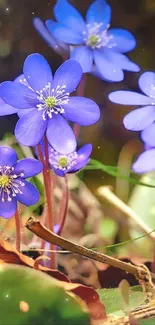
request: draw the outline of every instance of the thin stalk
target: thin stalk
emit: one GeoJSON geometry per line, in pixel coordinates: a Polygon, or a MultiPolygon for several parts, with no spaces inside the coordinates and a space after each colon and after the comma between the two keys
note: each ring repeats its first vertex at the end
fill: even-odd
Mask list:
{"type": "Polygon", "coordinates": [[[58,220],[62,220],[60,222],[60,228],[58,233],[60,236],[63,230],[67,215],[68,206],[69,194],[68,184],[67,179],[67,175],[65,175],[64,180],[65,184],[64,182],[64,191],[62,195],[62,198],[60,203],[60,207],[59,216],[58,220]]]}
{"type": "MultiPolygon", "coordinates": [[[[52,189],[50,173],[49,164],[48,143],[46,136],[44,139],[45,153],[45,157],[43,156],[42,149],[40,143],[38,146],[38,151],[40,160],[42,163],[44,168],[43,169],[43,174],[45,190],[47,203],[47,214],[48,226],[51,231],[53,231],[54,227],[53,217],[52,200],[53,196],[52,193],[52,189]]],[[[55,253],[51,253],[50,255],[51,263],[51,268],[55,268],[55,262],[56,264],[55,257],[55,253]]],[[[50,246],[50,250],[53,251],[55,250],[55,247],[52,243],[50,246]]]]}
{"type": "Polygon", "coordinates": [[[20,220],[20,216],[18,208],[17,209],[15,213],[15,220],[16,236],[16,249],[20,252],[21,235],[21,229],[20,220]]]}

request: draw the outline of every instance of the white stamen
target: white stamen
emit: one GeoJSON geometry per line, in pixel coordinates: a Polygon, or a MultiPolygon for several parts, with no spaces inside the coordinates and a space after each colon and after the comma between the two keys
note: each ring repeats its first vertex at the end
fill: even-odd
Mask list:
{"type": "Polygon", "coordinates": [[[24,185],[26,184],[19,179],[17,178],[25,176],[24,175],[24,173],[15,174],[11,173],[14,171],[14,167],[6,166],[0,166],[0,191],[1,201],[3,202],[8,201],[8,202],[12,201],[12,197],[16,197],[16,196],[18,193],[23,194],[22,190],[21,192],[21,187],[26,186],[24,185]],[[4,175],[4,179],[3,177],[4,175]]]}
{"type": "Polygon", "coordinates": [[[47,117],[52,118],[53,114],[59,114],[57,113],[64,114],[65,110],[64,111],[63,105],[68,104],[69,98],[70,93],[66,92],[65,93],[66,85],[61,85],[63,86],[58,85],[56,88],[56,89],[51,88],[51,84],[49,83],[41,90],[36,92],[38,95],[37,99],[38,99],[40,103],[38,104],[37,105],[38,111],[43,111],[42,116],[44,121],[45,119],[46,121],[47,117]],[[50,103],[50,99],[51,101],[51,106],[50,103]],[[48,101],[49,99],[49,103],[48,105],[48,101]],[[53,104],[52,102],[53,100],[53,104]]]}
{"type": "Polygon", "coordinates": [[[91,24],[87,24],[87,32],[83,30],[84,40],[87,46],[91,47],[93,49],[97,48],[99,49],[102,47],[104,47],[108,44],[109,40],[113,38],[113,36],[109,36],[107,33],[108,29],[109,29],[110,25],[107,25],[106,28],[107,29],[101,30],[103,23],[95,23],[91,24]]]}

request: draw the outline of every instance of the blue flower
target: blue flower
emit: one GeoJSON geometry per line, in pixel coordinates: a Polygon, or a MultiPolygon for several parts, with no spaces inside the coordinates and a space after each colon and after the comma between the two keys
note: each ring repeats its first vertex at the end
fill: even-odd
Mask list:
{"type": "Polygon", "coordinates": [[[73,131],[66,120],[77,123],[84,126],[96,123],[100,117],[99,107],[91,100],[83,97],[70,97],[70,93],[74,91],[80,82],[82,75],[82,70],[80,64],[74,60],[68,60],[58,68],[53,78],[50,67],[44,57],[38,54],[30,54],[25,61],[23,70],[24,76],[21,77],[21,83],[18,78],[17,82],[5,81],[0,86],[0,95],[5,102],[10,105],[23,111],[22,117],[18,121],[15,128],[15,135],[17,139],[21,144],[29,146],[36,146],[42,139],[45,133],[49,142],[54,149],[65,154],[74,151],[76,147],[76,140],[73,131]],[[28,112],[25,114],[25,109],[28,112]]]}
{"type": "Polygon", "coordinates": [[[51,34],[45,25],[40,18],[37,17],[33,19],[33,24],[35,28],[38,32],[48,44],[56,53],[60,54],[63,58],[68,55],[69,51],[69,46],[63,42],[55,39],[51,34]]]}
{"type": "Polygon", "coordinates": [[[17,155],[15,151],[11,148],[6,146],[0,146],[0,215],[4,218],[8,218],[12,217],[15,213],[17,208],[17,201],[27,206],[29,206],[37,203],[39,199],[39,193],[35,186],[24,179],[30,177],[31,177],[41,172],[43,167],[40,161],[30,158],[23,159],[17,162],[17,155]]]}
{"type": "Polygon", "coordinates": [[[132,131],[141,131],[141,139],[145,142],[150,146],[155,146],[155,122],[154,124],[155,118],[155,72],[145,72],[140,76],[139,81],[139,86],[145,95],[136,92],[130,91],[117,91],[113,92],[109,95],[109,99],[113,102],[118,104],[129,105],[137,105],[141,107],[132,111],[126,115],[123,121],[125,128],[132,131]]]}
{"type": "Polygon", "coordinates": [[[77,60],[81,65],[84,72],[92,72],[105,80],[117,82],[123,80],[124,76],[123,70],[138,72],[140,69],[136,64],[129,60],[129,58],[123,54],[128,52],[134,49],[136,45],[136,41],[133,35],[127,30],[119,28],[110,28],[111,13],[111,9],[105,0],[95,0],[90,6],[86,14],[86,23],[81,15],[73,6],[69,4],[67,0],[58,0],[54,10],[54,12],[57,22],[50,20],[46,20],[46,26],[54,38],[67,44],[71,45],[71,59],[77,60]],[[95,68],[93,65],[94,62],[95,68]]]}
{"type": "Polygon", "coordinates": [[[155,170],[155,148],[151,148],[151,149],[145,151],[141,154],[139,156],[135,163],[133,164],[132,168],[134,172],[142,174],[145,173],[150,172],[155,170]]]}
{"type": "Polygon", "coordinates": [[[77,172],[87,165],[90,159],[91,151],[92,153],[92,145],[90,144],[86,144],[81,147],[77,152],[75,149],[75,151],[65,155],[60,153],[56,151],[50,146],[49,149],[49,164],[51,169],[59,176],[64,177],[66,173],[73,173],[77,172]]]}
{"type": "Polygon", "coordinates": [[[18,109],[7,104],[1,99],[3,98],[0,98],[0,116],[3,116],[10,115],[14,114],[18,112],[18,109]]]}

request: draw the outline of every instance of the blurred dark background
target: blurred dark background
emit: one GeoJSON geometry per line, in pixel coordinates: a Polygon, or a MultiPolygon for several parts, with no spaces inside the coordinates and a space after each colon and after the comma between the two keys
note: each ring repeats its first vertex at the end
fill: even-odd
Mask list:
{"type": "MultiPolygon", "coordinates": [[[[112,26],[125,28],[131,31],[135,36],[137,40],[137,45],[136,49],[129,53],[129,57],[143,68],[140,73],[126,72],[124,81],[120,83],[107,83],[91,76],[87,76],[87,83],[85,93],[86,96],[91,98],[97,102],[101,107],[102,115],[100,122],[94,126],[82,129],[79,140],[81,144],[89,142],[93,142],[93,158],[98,159],[109,165],[117,165],[119,154],[122,147],[130,140],[139,138],[139,133],[129,132],[124,129],[122,122],[124,116],[132,107],[119,106],[112,104],[108,101],[107,95],[113,90],[120,89],[131,89],[138,90],[137,85],[137,81],[139,76],[142,71],[149,70],[155,70],[155,40],[154,36],[155,24],[155,0],[141,0],[137,1],[133,0],[128,1],[122,0],[110,0],[108,1],[112,8],[112,26]]],[[[21,73],[24,60],[31,52],[38,52],[45,56],[51,65],[54,72],[61,63],[63,59],[55,53],[38,34],[34,28],[32,23],[33,17],[39,17],[45,21],[46,19],[53,18],[52,9],[56,1],[54,0],[0,0],[0,81],[11,80],[21,73]]],[[[2,138],[5,132],[13,131],[17,118],[16,116],[0,117],[0,137],[2,138]]],[[[110,183],[113,185],[114,180],[110,177],[101,172],[94,172],[94,183],[105,184],[110,183]]],[[[81,12],[84,15],[92,0],[71,0],[70,2],[78,8],[81,12]]]]}

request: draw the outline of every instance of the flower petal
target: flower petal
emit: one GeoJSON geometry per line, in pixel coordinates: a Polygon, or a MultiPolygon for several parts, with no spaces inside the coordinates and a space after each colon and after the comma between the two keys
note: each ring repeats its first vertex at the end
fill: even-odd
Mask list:
{"type": "Polygon", "coordinates": [[[101,25],[102,30],[106,29],[110,22],[111,18],[111,8],[105,0],[95,0],[90,6],[87,12],[86,17],[87,24],[100,23],[102,23],[102,27],[101,25]]]}
{"type": "Polygon", "coordinates": [[[74,91],[79,84],[82,77],[82,69],[79,63],[75,60],[67,60],[58,68],[54,76],[53,88],[56,89],[56,88],[59,84],[60,87],[66,85],[65,91],[70,93],[74,91]]]}
{"type": "Polygon", "coordinates": [[[138,82],[141,89],[147,96],[152,97],[153,97],[154,101],[155,104],[155,73],[150,71],[147,72],[144,72],[140,77],[138,82]]]}
{"type": "Polygon", "coordinates": [[[83,33],[86,29],[86,24],[82,16],[79,12],[79,11],[75,9],[72,5],[67,2],[69,1],[63,0],[58,0],[54,8],[54,13],[56,18],[59,23],[66,26],[72,30],[74,31],[74,30],[82,35],[83,35],[83,33]]]}
{"type": "Polygon", "coordinates": [[[28,87],[29,87],[29,85],[26,79],[25,78],[24,74],[21,74],[15,78],[14,81],[14,82],[23,84],[24,85],[28,87]]]}
{"type": "Polygon", "coordinates": [[[149,172],[155,170],[155,149],[151,149],[146,151],[141,154],[133,165],[132,168],[136,173],[144,173],[149,172]]]}
{"type": "Polygon", "coordinates": [[[152,124],[148,127],[144,129],[141,133],[141,137],[142,141],[143,141],[148,145],[151,147],[155,147],[155,123],[152,124]]]}
{"type": "Polygon", "coordinates": [[[36,16],[33,20],[33,24],[35,28],[41,36],[48,44],[51,48],[55,50],[58,54],[62,54],[63,52],[64,51],[62,50],[67,51],[69,50],[68,46],[64,43],[55,39],[51,34],[41,19],[37,17],[36,16]]]}
{"type": "Polygon", "coordinates": [[[79,62],[82,68],[83,72],[84,73],[91,72],[92,68],[93,58],[93,54],[92,50],[85,46],[81,46],[73,49],[71,53],[70,58],[79,62]]]}
{"type": "Polygon", "coordinates": [[[17,161],[17,155],[15,151],[11,147],[5,146],[0,146],[0,164],[1,168],[3,166],[9,166],[11,167],[15,165],[17,161]]]}
{"type": "Polygon", "coordinates": [[[68,44],[74,44],[76,45],[84,43],[83,38],[84,37],[77,32],[72,30],[65,26],[55,22],[51,20],[47,20],[46,23],[46,25],[49,31],[52,35],[53,36],[60,41],[63,41],[68,44]]]}
{"type": "Polygon", "coordinates": [[[70,97],[68,104],[65,104],[64,107],[65,112],[64,114],[65,118],[72,122],[74,122],[80,125],[87,126],[87,125],[91,125],[95,123],[99,120],[100,116],[100,111],[98,106],[95,102],[90,99],[83,97],[70,97]]]}
{"type": "Polygon", "coordinates": [[[21,109],[28,109],[36,106],[37,102],[38,104],[37,96],[33,91],[26,86],[22,84],[16,82],[6,81],[7,82],[3,82],[0,86],[0,97],[8,104],[14,107],[21,109]]]}
{"type": "Polygon", "coordinates": [[[136,40],[134,36],[127,30],[119,28],[111,28],[107,33],[108,38],[109,36],[109,41],[107,45],[108,48],[113,48],[113,50],[124,53],[133,50],[136,46],[136,40]]]}
{"type": "Polygon", "coordinates": [[[113,51],[112,49],[104,48],[102,52],[108,60],[114,64],[121,69],[129,71],[138,72],[140,71],[140,67],[129,59],[128,57],[120,53],[113,51]]]}
{"type": "Polygon", "coordinates": [[[94,50],[94,57],[95,63],[100,74],[102,75],[103,79],[105,79],[109,81],[118,82],[123,80],[124,78],[124,74],[122,70],[114,64],[109,61],[104,55],[101,51],[97,50],[94,50]]]}
{"type": "Polygon", "coordinates": [[[53,170],[55,174],[61,177],[64,177],[66,173],[66,171],[63,171],[59,169],[57,169],[51,166],[52,171],[53,170]]]}
{"type": "Polygon", "coordinates": [[[18,112],[18,109],[7,104],[0,98],[0,116],[12,115],[13,114],[18,112]]]}
{"type": "Polygon", "coordinates": [[[138,93],[130,91],[115,91],[111,93],[110,92],[109,97],[108,95],[110,101],[117,104],[128,105],[151,105],[152,103],[152,99],[148,97],[138,93]]]}
{"type": "Polygon", "coordinates": [[[49,142],[55,150],[63,154],[67,154],[74,151],[76,147],[76,141],[75,136],[72,129],[65,119],[59,113],[58,115],[54,114],[52,118],[48,120],[47,134],[47,138],[49,142]]]}
{"type": "Polygon", "coordinates": [[[39,160],[31,158],[26,158],[17,162],[17,163],[14,167],[13,175],[14,173],[18,174],[22,173],[25,175],[21,177],[23,178],[26,178],[34,176],[38,174],[43,170],[43,166],[41,162],[39,160]]]}
{"type": "Polygon", "coordinates": [[[71,170],[71,172],[75,172],[79,170],[85,166],[88,162],[92,151],[92,146],[91,144],[87,144],[83,146],[78,150],[77,154],[78,153],[77,163],[71,170]]]}
{"type": "Polygon", "coordinates": [[[51,69],[48,63],[43,56],[37,53],[36,53],[29,55],[25,60],[23,69],[24,75],[28,83],[35,91],[39,91],[43,89],[48,83],[52,83],[53,80],[52,73],[51,69]]]}
{"type": "Polygon", "coordinates": [[[19,109],[17,113],[18,117],[20,118],[26,114],[29,113],[35,109],[33,108],[31,109],[29,109],[29,111],[26,109],[19,109]]]}
{"type": "Polygon", "coordinates": [[[27,206],[33,205],[37,203],[38,202],[40,198],[40,194],[36,187],[32,184],[29,182],[25,180],[21,179],[22,183],[24,183],[24,186],[20,186],[20,191],[21,189],[22,194],[18,193],[16,196],[17,200],[21,203],[27,206]]]}
{"type": "Polygon", "coordinates": [[[15,128],[15,136],[20,143],[27,146],[34,146],[38,144],[41,140],[46,130],[47,124],[47,120],[43,120],[42,115],[42,111],[38,111],[37,109],[33,109],[30,113],[26,114],[18,120],[18,121],[15,128]]]}
{"type": "Polygon", "coordinates": [[[10,200],[9,202],[6,198],[5,202],[2,202],[1,197],[0,198],[0,216],[6,219],[8,219],[12,217],[15,213],[17,209],[17,202],[16,198],[12,198],[11,202],[10,200]]]}
{"type": "Polygon", "coordinates": [[[152,106],[144,106],[146,107],[136,109],[132,111],[128,114],[125,117],[123,121],[125,128],[129,130],[136,131],[141,131],[143,130],[153,123],[155,119],[155,108],[152,106]]]}

